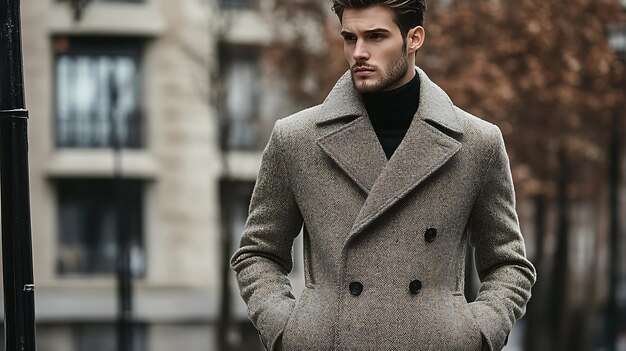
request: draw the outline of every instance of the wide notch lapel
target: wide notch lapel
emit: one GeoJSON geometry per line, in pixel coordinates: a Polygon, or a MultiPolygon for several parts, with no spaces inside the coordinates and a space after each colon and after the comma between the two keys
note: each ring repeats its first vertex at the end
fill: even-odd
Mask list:
{"type": "Polygon", "coordinates": [[[367,112],[361,101],[357,91],[353,87],[349,70],[339,80],[322,105],[321,117],[316,123],[321,124],[334,120],[350,116],[357,116],[357,118],[339,126],[335,129],[317,139],[317,144],[350,178],[362,190],[368,195],[374,183],[387,163],[386,157],[369,119],[367,112]]]}
{"type": "Polygon", "coordinates": [[[334,131],[318,139],[317,143],[328,156],[362,189],[368,195],[371,189],[384,167],[387,161],[381,146],[367,116],[361,116],[354,120],[334,131]]]}
{"type": "Polygon", "coordinates": [[[429,123],[431,122],[450,131],[454,134],[463,134],[462,126],[455,113],[453,105],[446,93],[431,81],[419,67],[417,71],[420,76],[420,103],[416,113],[403,140],[382,170],[372,186],[367,198],[361,209],[347,238],[345,244],[355,235],[363,230],[376,219],[420,184],[452,158],[461,149],[461,143],[429,123]]]}

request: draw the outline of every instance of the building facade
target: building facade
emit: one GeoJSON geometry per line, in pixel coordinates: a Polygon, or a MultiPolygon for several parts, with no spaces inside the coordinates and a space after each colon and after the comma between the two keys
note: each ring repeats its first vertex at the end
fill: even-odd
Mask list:
{"type": "Polygon", "coordinates": [[[275,119],[292,109],[277,81],[263,74],[262,48],[272,41],[272,29],[259,10],[272,4],[251,0],[92,0],[77,19],[69,1],[46,0],[22,3],[22,27],[26,97],[30,116],[30,175],[38,350],[45,351],[93,351],[115,350],[117,232],[130,237],[133,284],[134,351],[215,350],[260,350],[257,333],[248,321],[230,269],[225,273],[230,255],[238,243],[263,148],[275,119]]]}

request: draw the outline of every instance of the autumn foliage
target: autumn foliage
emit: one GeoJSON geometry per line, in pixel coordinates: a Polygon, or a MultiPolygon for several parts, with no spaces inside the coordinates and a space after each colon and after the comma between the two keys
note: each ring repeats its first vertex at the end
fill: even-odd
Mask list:
{"type": "MultiPolygon", "coordinates": [[[[428,2],[426,21],[426,43],[418,54],[417,62],[451,97],[456,104],[474,114],[497,124],[503,131],[511,159],[518,196],[541,194],[551,197],[556,194],[558,174],[557,151],[564,151],[569,163],[575,165],[571,177],[569,191],[571,198],[597,192],[605,179],[607,141],[611,116],[625,110],[623,100],[623,66],[608,45],[607,27],[620,20],[622,10],[617,0],[581,0],[572,2],[553,0],[451,0],[428,2]]],[[[270,50],[275,65],[288,77],[295,96],[306,104],[320,103],[337,79],[347,68],[343,55],[338,19],[330,10],[330,0],[278,0],[272,14],[281,42],[270,50]]]]}

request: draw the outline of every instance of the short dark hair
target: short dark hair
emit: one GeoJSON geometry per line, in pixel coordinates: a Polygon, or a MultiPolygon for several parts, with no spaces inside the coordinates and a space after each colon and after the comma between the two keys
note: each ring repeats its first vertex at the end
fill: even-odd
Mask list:
{"type": "Polygon", "coordinates": [[[333,0],[332,9],[337,15],[341,23],[343,13],[345,8],[354,9],[365,8],[373,6],[380,5],[390,8],[395,13],[394,20],[399,28],[404,41],[409,31],[409,30],[417,26],[423,26],[426,9],[426,4],[425,0],[333,0]]]}

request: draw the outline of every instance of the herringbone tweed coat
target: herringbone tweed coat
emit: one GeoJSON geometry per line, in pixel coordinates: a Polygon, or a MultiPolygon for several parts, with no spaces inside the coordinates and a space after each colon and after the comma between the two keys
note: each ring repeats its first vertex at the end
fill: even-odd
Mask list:
{"type": "Polygon", "coordinates": [[[473,351],[502,349],[513,325],[524,313],[536,276],[534,267],[527,259],[515,207],[515,197],[509,163],[502,135],[498,127],[455,107],[447,95],[417,67],[421,84],[419,108],[403,140],[391,158],[387,160],[348,71],[341,78],[323,103],[277,121],[263,155],[240,245],[231,260],[249,315],[267,349],[291,351],[316,350],[473,351]],[[292,243],[303,227],[306,289],[296,303],[287,274],[292,269],[292,243]],[[463,294],[465,247],[466,239],[474,246],[481,287],[476,301],[468,304],[463,294]]]}

